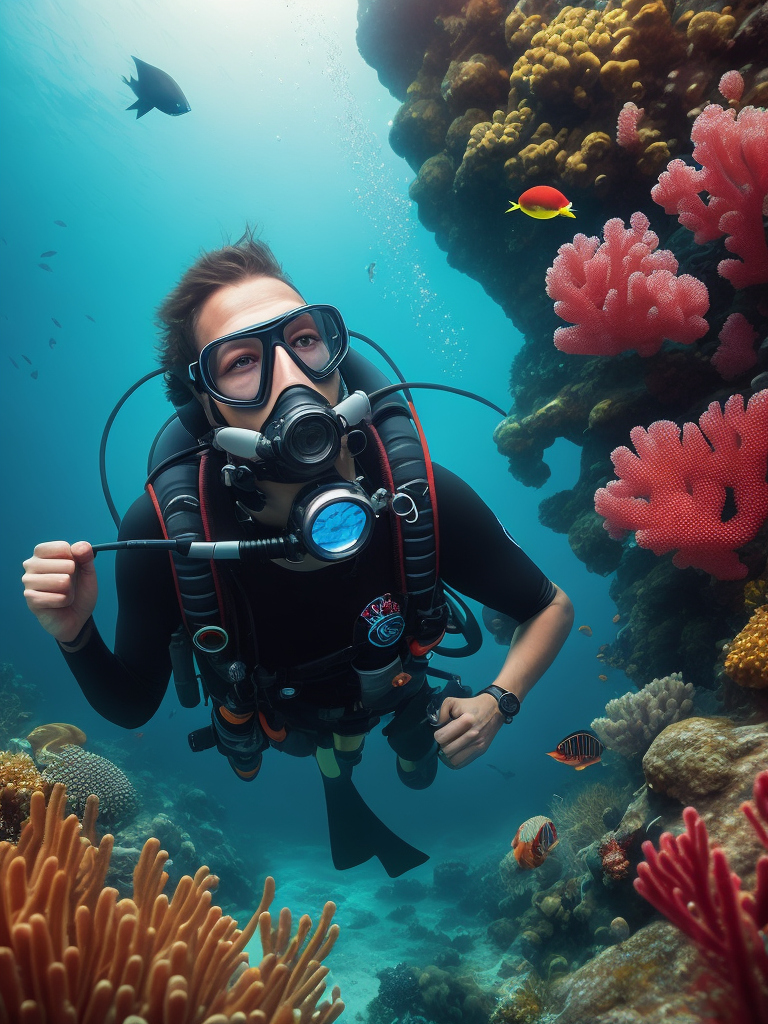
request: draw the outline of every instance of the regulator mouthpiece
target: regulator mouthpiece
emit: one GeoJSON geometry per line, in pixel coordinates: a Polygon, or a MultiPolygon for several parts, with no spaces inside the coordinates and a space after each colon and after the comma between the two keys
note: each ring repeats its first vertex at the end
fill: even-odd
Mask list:
{"type": "Polygon", "coordinates": [[[341,450],[341,439],[354,426],[370,418],[371,410],[368,396],[362,391],[355,392],[333,408],[314,390],[300,385],[289,388],[278,398],[272,415],[262,432],[233,427],[223,427],[216,431],[215,445],[235,457],[253,461],[257,479],[268,479],[280,482],[303,482],[314,478],[332,468],[341,450]]]}

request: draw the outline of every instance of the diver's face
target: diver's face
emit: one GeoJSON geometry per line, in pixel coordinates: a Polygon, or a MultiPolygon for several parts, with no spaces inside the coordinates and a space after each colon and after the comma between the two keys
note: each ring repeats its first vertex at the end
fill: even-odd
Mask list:
{"type": "MultiPolygon", "coordinates": [[[[212,341],[252,325],[268,321],[305,304],[304,299],[289,285],[272,277],[259,276],[221,287],[211,294],[200,308],[195,331],[196,346],[198,353],[212,341]]],[[[219,403],[209,398],[229,425],[259,431],[268,420],[276,399],[288,387],[299,384],[312,389],[320,394],[333,406],[338,400],[340,382],[338,370],[321,382],[312,382],[281,346],[277,346],[274,355],[271,392],[267,402],[258,409],[239,408],[219,403]]]]}

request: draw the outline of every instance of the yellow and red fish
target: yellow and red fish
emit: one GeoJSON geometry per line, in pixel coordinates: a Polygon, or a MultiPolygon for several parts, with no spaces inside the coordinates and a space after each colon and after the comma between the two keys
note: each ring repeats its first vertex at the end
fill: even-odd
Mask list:
{"type": "Polygon", "coordinates": [[[547,817],[539,815],[529,819],[520,825],[512,841],[512,849],[516,860],[521,870],[527,870],[535,868],[541,865],[547,857],[549,853],[559,842],[554,823],[547,817]]]}
{"type": "Polygon", "coordinates": [[[594,734],[584,730],[580,730],[570,734],[557,744],[555,750],[545,753],[556,760],[571,766],[577,770],[581,770],[600,761],[605,747],[594,734]]]}
{"type": "Polygon", "coordinates": [[[582,625],[578,627],[578,631],[590,638],[593,634],[592,628],[588,625],[582,625]]]}
{"type": "Polygon", "coordinates": [[[572,210],[572,203],[558,190],[550,186],[542,185],[533,187],[525,191],[519,198],[517,203],[510,201],[511,205],[506,213],[513,212],[519,209],[527,215],[535,219],[550,219],[560,216],[575,218],[575,214],[572,210]]]}

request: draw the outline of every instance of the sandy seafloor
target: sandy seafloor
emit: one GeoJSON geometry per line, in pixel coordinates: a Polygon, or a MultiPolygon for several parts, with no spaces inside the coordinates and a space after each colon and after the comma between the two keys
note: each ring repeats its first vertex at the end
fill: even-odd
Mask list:
{"type": "MultiPolygon", "coordinates": [[[[325,900],[332,899],[338,904],[334,921],[340,925],[340,935],[326,963],[330,968],[327,992],[337,983],[346,1006],[342,1021],[367,1021],[367,1006],[379,991],[378,972],[404,962],[417,970],[430,965],[436,946],[428,940],[408,936],[410,922],[443,932],[451,938],[460,933],[470,933],[473,939],[472,949],[461,955],[461,966],[448,968],[452,974],[472,975],[482,987],[490,987],[503,955],[486,937],[487,922],[484,918],[470,916],[456,908],[462,893],[437,899],[432,888],[434,868],[445,861],[460,861],[472,868],[498,855],[499,862],[510,849],[502,843],[492,850],[466,835],[463,844],[457,835],[457,842],[429,848],[430,860],[397,879],[388,878],[378,860],[374,859],[350,871],[340,872],[325,864],[313,864],[312,850],[305,847],[300,851],[273,849],[274,876],[277,884],[276,896],[271,909],[274,918],[283,906],[289,907],[294,915],[294,927],[301,913],[309,912],[315,925],[325,900]],[[415,914],[403,922],[386,917],[396,908],[411,901],[406,898],[379,898],[379,890],[416,879],[430,890],[426,898],[414,903],[415,914]],[[356,926],[356,919],[371,913],[378,919],[363,927],[356,926]]],[[[255,937],[247,948],[253,965],[261,958],[261,943],[255,937]]],[[[249,919],[250,912],[245,908],[235,916],[241,926],[249,919]]]]}

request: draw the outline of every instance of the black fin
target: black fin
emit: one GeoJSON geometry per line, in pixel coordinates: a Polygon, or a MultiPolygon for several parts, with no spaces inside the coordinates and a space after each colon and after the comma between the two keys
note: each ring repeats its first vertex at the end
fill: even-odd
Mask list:
{"type": "Polygon", "coordinates": [[[362,864],[376,855],[390,877],[396,877],[429,860],[428,855],[410,845],[388,828],[371,810],[360,795],[349,777],[330,779],[322,775],[325,793],[333,863],[338,870],[343,870],[362,864]]]}
{"type": "Polygon", "coordinates": [[[137,119],[143,116],[153,108],[154,104],[138,98],[135,102],[125,109],[130,110],[137,109],[137,119]]]}

